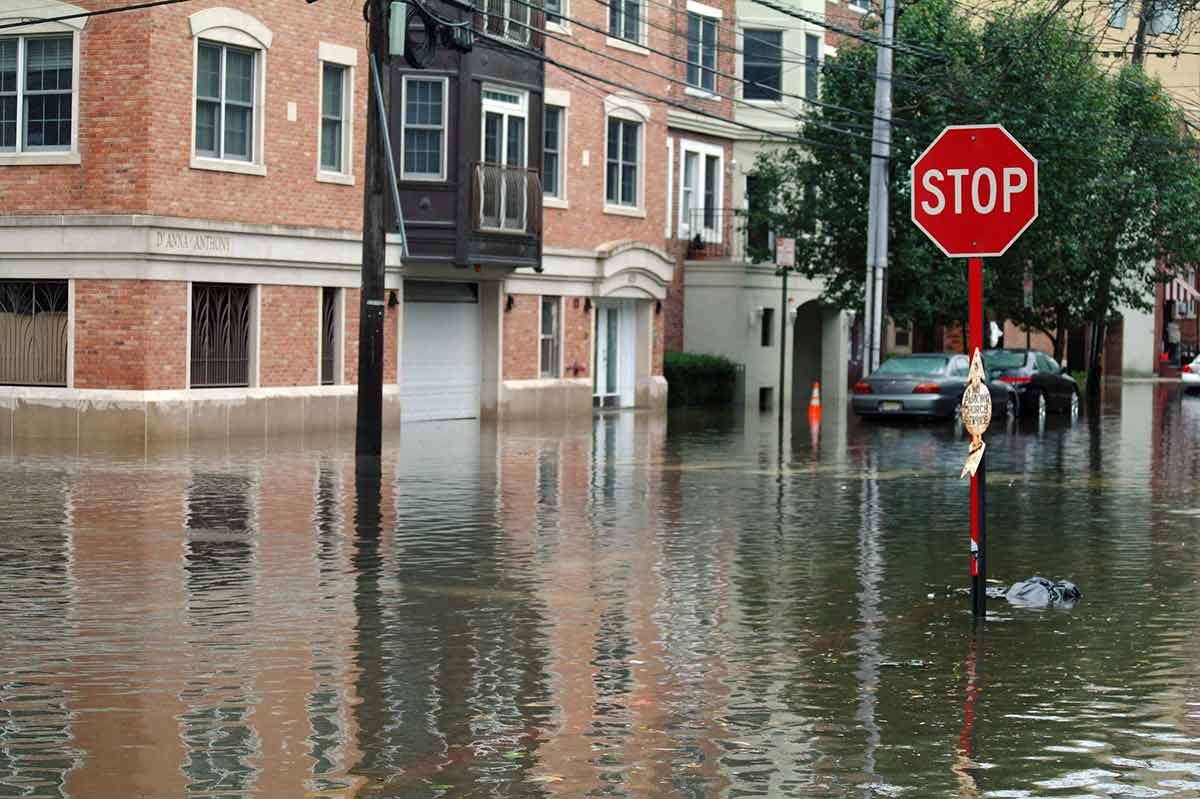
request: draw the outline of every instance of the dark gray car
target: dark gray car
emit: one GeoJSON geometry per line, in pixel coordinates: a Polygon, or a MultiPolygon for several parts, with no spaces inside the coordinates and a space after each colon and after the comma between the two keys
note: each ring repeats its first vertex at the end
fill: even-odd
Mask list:
{"type": "MultiPolygon", "coordinates": [[[[894,356],[884,363],[872,374],[853,387],[852,408],[860,416],[899,416],[953,417],[957,412],[966,385],[970,362],[966,355],[932,353],[894,356]]],[[[1007,415],[1016,416],[1019,411],[1019,401],[1013,388],[1002,382],[992,380],[989,384],[993,405],[993,418],[1007,415]]]]}
{"type": "Polygon", "coordinates": [[[1069,414],[1074,418],[1079,412],[1079,388],[1073,377],[1044,352],[1021,349],[984,350],[984,363],[993,377],[1012,386],[1020,397],[1021,408],[1031,415],[1044,418],[1047,411],[1057,411],[1069,414]]]}

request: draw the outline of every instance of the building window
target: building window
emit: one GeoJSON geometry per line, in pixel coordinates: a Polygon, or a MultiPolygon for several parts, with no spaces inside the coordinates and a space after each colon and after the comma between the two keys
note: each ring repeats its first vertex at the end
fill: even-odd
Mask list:
{"type": "Polygon", "coordinates": [[[545,0],[544,5],[545,22],[551,24],[562,25],[564,15],[563,0],[545,0]]]}
{"type": "Polygon", "coordinates": [[[68,280],[29,281],[0,280],[0,385],[67,386],[68,314],[68,280]]]}
{"type": "Polygon", "coordinates": [[[330,287],[323,287],[321,293],[320,373],[320,385],[332,385],[340,382],[342,329],[341,320],[341,289],[330,287]]]}
{"type": "Polygon", "coordinates": [[[482,126],[482,154],[477,183],[480,192],[479,207],[481,228],[521,231],[526,230],[529,189],[531,176],[527,168],[527,124],[528,94],[496,87],[483,89],[482,126]]]}
{"type": "Polygon", "coordinates": [[[1124,29],[1127,23],[1129,4],[1129,0],[1113,0],[1111,4],[1110,18],[1109,19],[1108,26],[1119,29],[1124,29]]]}
{"type": "Polygon", "coordinates": [[[346,143],[344,134],[345,122],[347,115],[346,100],[348,96],[345,85],[348,68],[339,64],[322,63],[321,94],[320,166],[322,170],[337,173],[346,172],[346,143]]]}
{"type": "Polygon", "coordinates": [[[870,0],[848,0],[848,7],[854,10],[865,12],[869,10],[870,6],[870,0]]]}
{"type": "Polygon", "coordinates": [[[563,122],[565,115],[564,108],[546,104],[544,114],[543,176],[543,192],[546,197],[560,198],[564,196],[562,181],[563,122]]]}
{"type": "Polygon", "coordinates": [[[191,346],[190,363],[190,386],[195,388],[248,386],[250,381],[250,338],[252,319],[252,286],[236,285],[195,283],[192,290],[191,346]]]}
{"type": "Polygon", "coordinates": [[[640,202],[639,191],[639,158],[642,124],[631,120],[616,118],[609,118],[607,124],[606,202],[611,205],[638,207],[640,202]]]}
{"type": "Polygon", "coordinates": [[[553,296],[543,296],[541,300],[540,347],[540,376],[544,378],[556,378],[560,376],[560,304],[560,298],[553,296]]]}
{"type": "Polygon", "coordinates": [[[521,43],[527,43],[530,38],[530,0],[483,0],[485,11],[487,32],[499,36],[521,43]]]}
{"type": "Polygon", "coordinates": [[[1158,0],[1154,8],[1154,12],[1149,24],[1149,33],[1154,36],[1163,35],[1177,35],[1180,31],[1180,7],[1175,0],[1158,0]]]}
{"type": "Polygon", "coordinates": [[[694,12],[688,12],[688,51],[687,82],[689,86],[711,93],[716,92],[715,75],[717,39],[717,20],[694,12]]]}
{"type": "Polygon", "coordinates": [[[821,40],[817,35],[805,34],[805,98],[813,100],[817,100],[819,92],[819,73],[821,62],[821,40]]]}
{"type": "Polygon", "coordinates": [[[446,180],[446,146],[448,98],[448,82],[446,78],[420,78],[405,76],[403,80],[404,124],[402,130],[403,180],[446,180]]]}
{"type": "Polygon", "coordinates": [[[764,308],[762,315],[762,323],[760,343],[762,347],[771,347],[773,344],[774,318],[774,308],[764,308]]]}
{"type": "Polygon", "coordinates": [[[680,230],[682,236],[693,240],[699,235],[704,243],[719,243],[722,237],[721,208],[723,197],[723,148],[685,139],[681,142],[682,166],[680,193],[680,230]]]}
{"type": "Polygon", "coordinates": [[[212,158],[245,161],[255,161],[254,135],[256,122],[255,83],[255,51],[203,41],[199,44],[196,89],[196,154],[212,158]]]}
{"type": "Polygon", "coordinates": [[[77,89],[73,35],[0,38],[0,152],[17,153],[28,152],[71,151],[74,141],[74,121],[77,89]]]}
{"type": "Polygon", "coordinates": [[[616,38],[639,44],[641,43],[641,5],[639,0],[609,0],[609,35],[616,38]]]}
{"type": "Polygon", "coordinates": [[[743,78],[745,82],[743,92],[744,99],[752,100],[781,101],[782,75],[782,30],[756,30],[746,29],[744,37],[743,68],[743,78]]]}

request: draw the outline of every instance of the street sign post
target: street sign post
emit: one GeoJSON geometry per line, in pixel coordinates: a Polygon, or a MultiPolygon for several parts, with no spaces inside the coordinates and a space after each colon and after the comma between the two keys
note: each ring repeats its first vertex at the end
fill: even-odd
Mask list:
{"type": "MultiPolygon", "coordinates": [[[[973,363],[980,358],[983,342],[982,258],[1001,256],[1038,216],[1037,160],[1000,125],[947,126],[914,162],[911,171],[911,214],[913,222],[950,258],[968,258],[969,313],[968,318],[969,346],[973,363]]],[[[971,474],[970,516],[973,611],[978,618],[986,615],[986,462],[981,435],[973,440],[964,475],[971,474]]],[[[978,424],[982,409],[974,407],[968,420],[968,406],[963,402],[964,424],[978,424]]],[[[975,404],[987,403],[990,416],[990,396],[985,387],[975,404]]]]}
{"type": "Polygon", "coordinates": [[[795,267],[795,238],[776,238],[776,264],[781,274],[781,302],[779,314],[780,320],[779,344],[780,354],[778,404],[778,416],[780,444],[780,455],[782,458],[783,448],[782,444],[784,426],[786,389],[785,385],[786,369],[786,348],[788,309],[788,298],[787,283],[789,270],[795,267]]]}

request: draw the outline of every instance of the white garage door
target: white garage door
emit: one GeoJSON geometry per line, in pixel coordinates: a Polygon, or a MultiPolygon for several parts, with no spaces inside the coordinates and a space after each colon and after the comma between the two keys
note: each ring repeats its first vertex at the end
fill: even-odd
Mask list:
{"type": "Polygon", "coordinates": [[[409,421],[473,418],[479,417],[481,370],[481,323],[476,284],[405,281],[401,370],[402,420],[409,421]]]}

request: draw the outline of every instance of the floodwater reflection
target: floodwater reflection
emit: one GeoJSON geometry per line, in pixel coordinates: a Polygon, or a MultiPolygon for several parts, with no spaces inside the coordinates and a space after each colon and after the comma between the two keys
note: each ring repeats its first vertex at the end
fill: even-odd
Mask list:
{"type": "Polygon", "coordinates": [[[990,568],[1002,582],[1037,574],[1074,579],[1086,596],[1071,612],[1014,609],[994,601],[986,625],[971,624],[967,575],[966,484],[957,480],[967,440],[954,424],[864,425],[828,404],[819,431],[797,418],[781,448],[774,416],[753,413],[611,414],[554,429],[443,423],[406,427],[373,474],[365,474],[339,440],[169,454],[18,452],[0,463],[0,796],[425,797],[994,796],[1200,796],[1200,686],[1196,654],[1199,400],[1157,383],[1108,387],[1095,417],[995,425],[989,435],[990,568]]]}

